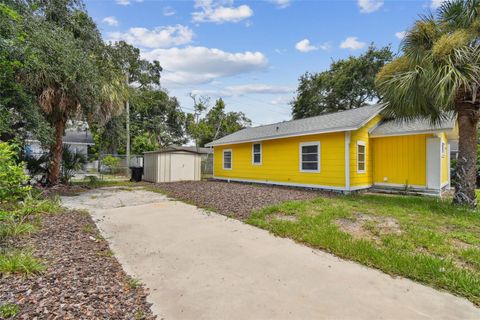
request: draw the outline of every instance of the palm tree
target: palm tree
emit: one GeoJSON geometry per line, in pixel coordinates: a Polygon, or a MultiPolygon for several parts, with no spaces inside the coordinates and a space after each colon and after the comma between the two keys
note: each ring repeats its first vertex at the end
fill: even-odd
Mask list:
{"type": "Polygon", "coordinates": [[[421,17],[408,32],[402,43],[403,54],[382,68],[376,78],[377,87],[387,103],[385,111],[387,116],[403,119],[410,119],[427,116],[433,123],[437,123],[448,114],[456,114],[459,131],[459,152],[457,176],[458,182],[455,186],[454,203],[472,206],[476,206],[475,187],[476,183],[477,133],[477,126],[480,116],[480,0],[451,0],[444,3],[435,14],[421,17]]]}

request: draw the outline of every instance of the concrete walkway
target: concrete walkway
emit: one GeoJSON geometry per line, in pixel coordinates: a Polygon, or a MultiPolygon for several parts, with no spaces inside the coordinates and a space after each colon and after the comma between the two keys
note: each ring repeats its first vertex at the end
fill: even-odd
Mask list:
{"type": "Polygon", "coordinates": [[[467,300],[400,278],[393,278],[381,272],[339,259],[329,254],[272,235],[267,232],[221,215],[206,212],[191,205],[169,200],[162,195],[141,190],[127,191],[104,188],[77,196],[61,198],[66,206],[89,210],[127,273],[140,279],[151,290],[149,299],[153,304],[153,312],[164,319],[480,319],[480,310],[467,300]]]}

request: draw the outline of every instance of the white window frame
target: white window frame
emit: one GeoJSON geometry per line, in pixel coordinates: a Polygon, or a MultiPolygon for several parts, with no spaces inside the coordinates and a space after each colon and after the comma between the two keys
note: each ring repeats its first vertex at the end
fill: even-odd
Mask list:
{"type": "Polygon", "coordinates": [[[320,167],[321,163],[320,159],[321,151],[320,141],[316,141],[314,142],[306,142],[300,143],[299,148],[299,166],[300,172],[309,173],[319,173],[320,171],[320,167]],[[303,169],[302,166],[302,147],[304,147],[305,146],[317,146],[317,169],[315,170],[303,169]]]}
{"type": "Polygon", "coordinates": [[[263,148],[262,143],[252,143],[252,164],[255,165],[262,165],[263,156],[262,151],[263,148]],[[255,162],[255,154],[254,147],[255,145],[259,145],[260,146],[260,150],[258,154],[260,155],[260,162],[255,162]]]}
{"type": "Polygon", "coordinates": [[[223,149],[222,154],[222,166],[223,170],[232,170],[233,166],[233,153],[232,149],[223,149]],[[225,168],[225,154],[226,152],[230,152],[230,168],[225,168]]]}
{"type": "Polygon", "coordinates": [[[366,173],[367,157],[367,152],[366,143],[363,141],[357,141],[356,159],[357,161],[357,173],[366,173]],[[363,146],[364,148],[364,169],[362,170],[360,170],[359,151],[359,146],[363,146]]]}

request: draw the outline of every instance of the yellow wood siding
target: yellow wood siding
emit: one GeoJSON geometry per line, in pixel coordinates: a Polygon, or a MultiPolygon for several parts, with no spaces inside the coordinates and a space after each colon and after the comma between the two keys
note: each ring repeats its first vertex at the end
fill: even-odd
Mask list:
{"type": "Polygon", "coordinates": [[[427,135],[410,135],[408,136],[401,136],[377,138],[372,139],[373,145],[373,179],[374,183],[384,183],[404,185],[426,186],[426,139],[427,135]],[[386,176],[387,180],[383,180],[386,176]]]}
{"type": "Polygon", "coordinates": [[[344,132],[332,133],[262,141],[262,165],[256,165],[252,164],[252,143],[246,143],[214,147],[214,177],[270,182],[280,182],[296,184],[305,184],[336,187],[345,187],[345,147],[344,132]],[[320,141],[320,172],[300,172],[300,143],[320,141]],[[232,149],[232,170],[223,170],[223,151],[227,149],[232,149]]]}
{"type": "Polygon", "coordinates": [[[445,151],[443,155],[442,153],[441,160],[441,179],[442,185],[448,183],[449,173],[449,162],[448,164],[449,157],[448,152],[449,154],[448,145],[448,141],[447,137],[445,133],[441,133],[440,138],[441,136],[441,140],[445,145],[445,151]]]}
{"type": "Polygon", "coordinates": [[[381,116],[377,116],[366,124],[366,125],[359,129],[351,132],[350,155],[350,185],[353,187],[370,186],[373,182],[373,172],[372,157],[373,153],[371,141],[369,137],[369,131],[381,120],[381,116]],[[359,141],[365,143],[366,155],[365,172],[359,173],[357,169],[357,146],[359,141]]]}

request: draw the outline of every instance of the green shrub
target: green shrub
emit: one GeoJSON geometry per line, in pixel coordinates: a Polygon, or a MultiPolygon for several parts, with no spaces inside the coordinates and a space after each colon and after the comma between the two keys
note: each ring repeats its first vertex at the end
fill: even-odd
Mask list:
{"type": "Polygon", "coordinates": [[[68,183],[74,175],[76,171],[77,171],[83,168],[83,166],[87,164],[87,157],[80,153],[72,152],[68,146],[64,146],[63,149],[62,158],[61,179],[62,183],[68,183]]]}
{"type": "Polygon", "coordinates": [[[28,181],[28,177],[24,171],[23,163],[17,163],[17,156],[14,147],[4,142],[0,142],[0,202],[13,201],[21,200],[27,196],[30,187],[23,185],[28,181]]]}
{"type": "Polygon", "coordinates": [[[19,306],[15,304],[8,303],[0,306],[0,318],[4,319],[11,318],[17,315],[20,310],[19,306]]]}
{"type": "Polygon", "coordinates": [[[34,258],[31,252],[21,251],[17,250],[0,253],[0,274],[20,274],[29,275],[43,271],[45,268],[41,262],[34,258]]]}
{"type": "Polygon", "coordinates": [[[107,156],[103,158],[101,162],[102,164],[103,165],[109,169],[110,173],[117,173],[119,168],[120,163],[120,159],[115,157],[111,155],[107,155],[107,156]]]}

